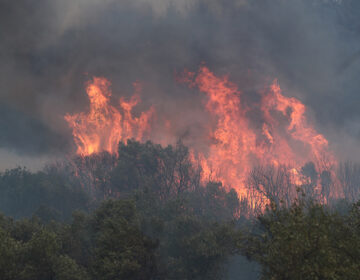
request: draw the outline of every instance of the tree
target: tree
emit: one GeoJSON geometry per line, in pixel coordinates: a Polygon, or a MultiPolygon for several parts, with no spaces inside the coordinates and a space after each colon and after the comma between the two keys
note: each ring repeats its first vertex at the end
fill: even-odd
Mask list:
{"type": "Polygon", "coordinates": [[[110,200],[102,204],[93,215],[90,223],[94,233],[93,268],[93,273],[96,279],[110,280],[111,279],[130,279],[139,280],[152,279],[156,274],[156,266],[154,252],[157,244],[148,238],[140,231],[139,222],[134,204],[129,201],[114,201],[110,200]]]}
{"type": "Polygon", "coordinates": [[[66,255],[61,255],[55,260],[54,264],[54,268],[53,266],[55,276],[55,280],[86,280],[90,279],[90,278],[84,268],[80,267],[75,261],[68,256],[66,255]]]}
{"type": "Polygon", "coordinates": [[[338,177],[341,188],[344,194],[346,200],[353,202],[357,201],[360,197],[360,164],[358,164],[350,162],[344,162],[346,163],[341,163],[339,164],[338,173],[338,177]]]}
{"type": "Polygon", "coordinates": [[[316,193],[315,194],[315,189],[317,185],[318,179],[318,174],[316,170],[315,164],[312,162],[307,162],[301,169],[301,173],[304,177],[306,181],[307,182],[302,185],[302,188],[306,195],[310,198],[314,198],[316,193]]]}
{"type": "Polygon", "coordinates": [[[276,204],[272,204],[268,211],[258,219],[257,227],[243,242],[244,253],[251,258],[259,262],[262,267],[262,279],[357,279],[360,272],[360,241],[358,224],[360,215],[359,204],[354,208],[351,215],[346,217],[330,211],[323,205],[301,199],[296,201],[290,208],[277,207],[276,204]]]}
{"type": "Polygon", "coordinates": [[[331,188],[333,185],[331,173],[330,171],[325,170],[323,171],[322,171],[320,175],[321,187],[321,193],[322,197],[325,201],[329,201],[331,190],[331,188]]]}
{"type": "Polygon", "coordinates": [[[21,252],[21,243],[10,237],[9,233],[2,229],[0,229],[0,278],[6,280],[16,280],[18,275],[18,270],[19,256],[21,252]]]}
{"type": "Polygon", "coordinates": [[[44,172],[32,173],[22,169],[16,169],[0,174],[0,194],[4,194],[3,200],[7,213],[15,213],[15,217],[30,216],[33,212],[38,216],[15,221],[0,215],[0,230],[4,230],[3,241],[3,259],[0,253],[0,274],[3,267],[3,279],[38,279],[42,280],[53,279],[61,280],[102,279],[216,279],[223,277],[228,258],[236,253],[239,236],[236,220],[245,201],[241,205],[235,190],[227,190],[218,182],[201,182],[200,169],[192,164],[188,149],[179,142],[176,146],[161,147],[150,142],[144,143],[129,140],[127,144],[120,143],[118,159],[105,153],[85,158],[78,163],[82,168],[74,168],[66,164],[49,166],[44,172]],[[89,205],[83,199],[81,188],[94,195],[94,202],[89,205]],[[84,180],[88,171],[90,180],[84,180]],[[68,222],[71,211],[73,221],[68,222]],[[82,212],[74,209],[82,209],[90,212],[82,212]],[[107,200],[111,197],[117,200],[107,200]]]}
{"type": "Polygon", "coordinates": [[[189,150],[179,142],[175,147],[169,146],[165,148],[154,144],[149,141],[143,144],[129,139],[126,145],[120,141],[118,154],[119,154],[117,166],[113,170],[110,181],[116,190],[125,195],[137,190],[151,192],[163,200],[177,195],[184,192],[193,190],[199,187],[200,183],[200,171],[193,167],[189,157],[189,150]]]}
{"type": "Polygon", "coordinates": [[[71,258],[63,254],[61,247],[61,240],[58,233],[46,226],[40,224],[40,220],[35,218],[28,220],[20,220],[15,222],[11,219],[1,216],[0,231],[0,278],[5,280],[9,279],[20,280],[46,280],[50,279],[65,280],[84,280],[88,279],[85,269],[80,266],[71,258]]]}
{"type": "Polygon", "coordinates": [[[295,186],[292,181],[291,172],[290,174],[291,167],[283,165],[277,166],[269,165],[267,166],[258,166],[253,168],[250,173],[248,178],[247,185],[249,191],[252,195],[251,199],[251,203],[256,203],[257,207],[256,212],[261,213],[265,207],[265,206],[270,200],[274,203],[278,205],[282,204],[283,205],[290,206],[292,201],[296,195],[295,186]]]}
{"type": "Polygon", "coordinates": [[[159,274],[160,279],[218,279],[222,277],[228,258],[235,253],[235,245],[238,234],[235,223],[236,216],[239,210],[239,201],[234,190],[228,192],[218,183],[209,183],[207,186],[191,192],[186,192],[171,199],[162,200],[147,193],[138,194],[136,202],[141,219],[142,231],[153,238],[157,238],[159,242],[157,253],[159,274]]]}
{"type": "Polygon", "coordinates": [[[61,176],[54,171],[48,173],[43,171],[33,173],[21,168],[16,168],[0,173],[0,211],[15,218],[31,217],[37,211],[45,220],[54,218],[60,220],[70,219],[72,211],[76,209],[87,209],[89,201],[88,195],[82,190],[80,185],[76,184],[72,184],[63,176],[61,176]]]}

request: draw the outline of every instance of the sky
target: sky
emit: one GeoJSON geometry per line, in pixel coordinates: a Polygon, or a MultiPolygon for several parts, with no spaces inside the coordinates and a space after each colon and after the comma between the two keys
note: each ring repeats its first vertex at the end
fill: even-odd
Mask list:
{"type": "Polygon", "coordinates": [[[111,81],[114,98],[131,96],[133,82],[140,81],[143,85],[141,110],[155,105],[157,112],[171,119],[176,126],[174,137],[195,137],[207,119],[202,110],[202,95],[178,84],[174,76],[185,69],[195,71],[203,62],[218,75],[229,75],[229,79],[239,85],[240,90],[249,95],[278,79],[285,95],[299,98],[308,108],[308,116],[315,124],[316,128],[328,138],[331,146],[343,160],[357,160],[360,155],[360,95],[360,18],[360,2],[356,0],[200,0],[32,0],[0,0],[0,170],[23,164],[31,169],[39,169],[46,161],[71,154],[75,149],[71,131],[63,117],[67,113],[74,113],[86,110],[88,105],[83,83],[95,76],[105,77],[111,81]]]}

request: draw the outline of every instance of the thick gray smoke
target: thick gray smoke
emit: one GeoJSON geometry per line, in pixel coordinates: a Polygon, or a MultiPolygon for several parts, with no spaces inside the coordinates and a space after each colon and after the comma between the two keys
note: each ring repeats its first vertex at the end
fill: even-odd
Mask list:
{"type": "MultiPolygon", "coordinates": [[[[296,1],[274,0],[135,0],[122,1],[114,0],[0,0],[0,148],[25,156],[50,156],[66,153],[74,149],[71,133],[63,118],[64,114],[87,110],[87,101],[83,86],[85,81],[94,75],[106,77],[112,81],[115,96],[129,96],[132,92],[132,83],[137,80],[143,83],[144,90],[142,96],[144,109],[152,104],[160,114],[173,120],[176,127],[175,137],[180,137],[200,133],[206,116],[202,113],[201,94],[187,89],[175,82],[174,75],[185,68],[195,71],[202,61],[217,74],[230,74],[230,79],[240,85],[240,89],[249,95],[278,77],[286,95],[298,97],[309,107],[311,116],[316,123],[318,129],[330,139],[334,149],[348,155],[357,156],[353,149],[359,144],[360,132],[359,88],[360,52],[360,2],[356,0],[329,1],[321,0],[296,1]]],[[[2,162],[6,161],[7,154],[2,157],[2,162]]]]}

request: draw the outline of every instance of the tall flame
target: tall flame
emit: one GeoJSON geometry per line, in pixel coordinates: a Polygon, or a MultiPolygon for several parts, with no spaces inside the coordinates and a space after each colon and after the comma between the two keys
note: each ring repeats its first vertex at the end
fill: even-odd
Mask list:
{"type": "Polygon", "coordinates": [[[252,164],[248,164],[251,160],[250,155],[255,152],[256,146],[256,134],[249,128],[249,123],[246,117],[246,110],[243,111],[240,100],[241,92],[237,89],[236,85],[228,81],[227,77],[222,78],[218,78],[205,67],[201,67],[191,86],[198,86],[199,90],[207,94],[208,99],[206,104],[206,108],[216,120],[216,125],[214,130],[210,131],[210,138],[213,139],[213,144],[210,144],[208,155],[199,154],[199,158],[203,171],[203,176],[207,179],[216,179],[221,181],[226,185],[230,185],[240,190],[239,186],[242,186],[246,175],[250,170],[252,164]]]}
{"type": "MultiPolygon", "coordinates": [[[[255,105],[248,106],[243,100],[245,96],[234,83],[230,82],[228,77],[217,77],[205,66],[201,66],[197,72],[185,72],[183,76],[177,78],[182,82],[187,83],[190,87],[197,88],[206,95],[205,107],[211,118],[208,133],[210,144],[201,152],[193,148],[191,155],[192,160],[200,163],[203,171],[203,179],[220,180],[224,185],[234,187],[240,195],[246,195],[246,180],[250,171],[257,165],[292,166],[290,172],[296,185],[302,183],[300,169],[306,162],[313,161],[319,173],[325,170],[329,171],[336,163],[335,157],[329,148],[328,142],[324,136],[316,131],[306,117],[306,107],[298,99],[284,96],[277,81],[273,82],[268,88],[257,94],[260,101],[255,105]]],[[[110,82],[104,78],[94,77],[92,81],[87,84],[86,90],[90,103],[90,108],[88,112],[71,115],[67,114],[64,118],[72,129],[78,155],[88,155],[105,150],[111,153],[116,153],[119,141],[124,141],[130,138],[134,138],[139,141],[148,140],[146,133],[150,128],[150,120],[154,112],[153,108],[134,117],[132,110],[140,101],[139,95],[140,85],[135,83],[136,94],[127,102],[121,97],[118,109],[110,104],[110,82]]],[[[163,127],[168,127],[171,123],[165,123],[163,127]]]]}
{"type": "Polygon", "coordinates": [[[110,104],[110,98],[112,94],[110,88],[111,84],[106,78],[94,77],[92,81],[87,83],[86,90],[90,103],[90,110],[86,113],[80,113],[72,115],[66,113],[65,118],[72,130],[74,140],[77,146],[77,153],[84,156],[103,151],[107,151],[110,153],[117,153],[117,149],[119,141],[133,138],[140,141],[143,140],[144,134],[149,128],[149,121],[153,113],[153,108],[146,112],[142,112],[138,118],[132,115],[132,110],[140,101],[138,93],[140,86],[137,82],[134,85],[136,92],[128,102],[122,97],[119,102],[119,109],[110,104]]]}
{"type": "MultiPolygon", "coordinates": [[[[197,153],[205,179],[213,178],[221,181],[226,185],[236,188],[240,195],[246,194],[245,181],[250,170],[256,165],[273,165],[278,166],[282,164],[291,165],[298,168],[308,161],[313,161],[320,171],[336,163],[335,156],[329,151],[328,141],[309,124],[305,115],[306,107],[298,99],[283,96],[276,80],[261,96],[260,112],[258,117],[262,119],[262,124],[260,134],[253,121],[248,117],[248,113],[253,109],[246,106],[241,102],[242,92],[238,90],[237,86],[229,81],[227,77],[216,77],[207,67],[202,66],[197,73],[186,73],[181,80],[186,82],[192,87],[196,87],[207,95],[206,107],[215,122],[213,127],[208,136],[213,140],[206,154],[197,153]]],[[[300,181],[298,170],[292,170],[295,183],[300,181]]]]}
{"type": "Polygon", "coordinates": [[[273,155],[266,150],[267,155],[275,156],[280,159],[280,162],[286,162],[286,159],[292,159],[293,163],[302,163],[305,159],[309,161],[313,161],[317,166],[319,170],[329,169],[331,165],[336,165],[336,160],[333,154],[329,149],[328,142],[324,135],[318,133],[312,125],[308,121],[305,114],[306,112],[306,107],[298,99],[286,97],[282,95],[280,87],[277,81],[274,81],[269,90],[263,97],[261,106],[265,119],[266,124],[263,124],[274,134],[267,139],[272,142],[270,148],[270,152],[276,151],[273,155]],[[282,139],[280,134],[275,132],[279,130],[279,124],[273,116],[272,111],[276,111],[286,118],[288,122],[286,128],[286,133],[290,136],[290,140],[294,140],[301,144],[308,151],[303,155],[304,149],[300,152],[289,146],[289,141],[287,142],[282,139]]]}

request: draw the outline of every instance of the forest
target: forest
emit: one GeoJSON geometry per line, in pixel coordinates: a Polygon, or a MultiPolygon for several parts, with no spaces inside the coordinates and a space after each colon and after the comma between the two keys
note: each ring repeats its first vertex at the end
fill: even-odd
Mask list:
{"type": "Polygon", "coordinates": [[[164,147],[150,142],[142,143],[129,139],[127,143],[119,142],[118,155],[112,155],[106,152],[50,164],[41,171],[31,172],[21,167],[2,172],[0,178],[0,278],[4,280],[19,279],[41,279],[71,280],[94,279],[321,279],[358,279],[360,271],[360,165],[348,162],[339,165],[335,179],[331,172],[316,173],[314,163],[309,162],[302,167],[301,172],[306,184],[298,185],[290,183],[286,166],[269,166],[253,168],[248,180],[249,197],[239,197],[235,190],[215,181],[205,181],[200,178],[202,170],[191,161],[189,150],[180,142],[173,146],[164,147]],[[343,195],[337,198],[331,193],[335,187],[341,189],[343,195]],[[315,187],[321,184],[321,192],[315,187]]]}

